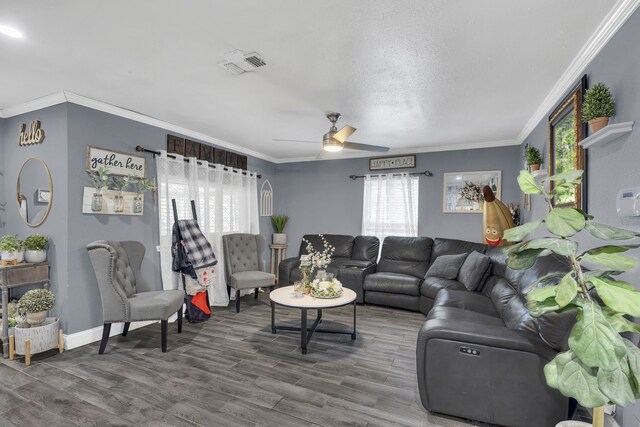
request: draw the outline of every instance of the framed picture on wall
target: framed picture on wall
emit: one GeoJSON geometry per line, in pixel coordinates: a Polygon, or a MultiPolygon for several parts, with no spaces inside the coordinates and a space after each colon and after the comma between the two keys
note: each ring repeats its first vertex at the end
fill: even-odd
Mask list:
{"type": "MultiPolygon", "coordinates": [[[[586,201],[587,171],[586,151],[578,144],[586,135],[588,125],[582,122],[582,107],[583,95],[587,87],[587,79],[586,74],[572,90],[566,98],[562,100],[549,117],[548,126],[548,176],[575,170],[584,170],[582,184],[559,192],[552,200],[553,206],[562,207],[572,207],[586,210],[587,205],[586,201]]],[[[550,181],[550,190],[554,190],[554,183],[550,181]]]]}
{"type": "Polygon", "coordinates": [[[443,213],[482,213],[483,203],[482,189],[487,184],[495,194],[497,198],[501,199],[501,170],[493,171],[455,172],[444,173],[443,196],[443,213]]]}

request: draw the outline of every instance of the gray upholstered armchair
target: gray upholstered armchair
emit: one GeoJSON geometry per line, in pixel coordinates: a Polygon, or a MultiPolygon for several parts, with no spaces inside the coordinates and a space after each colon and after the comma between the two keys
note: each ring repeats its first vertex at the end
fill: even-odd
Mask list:
{"type": "Polygon", "coordinates": [[[236,312],[240,311],[240,290],[255,288],[255,299],[258,295],[258,288],[263,287],[271,287],[275,285],[275,275],[265,271],[265,263],[263,258],[263,254],[265,246],[265,240],[263,236],[250,234],[238,233],[223,236],[223,249],[225,269],[225,277],[230,296],[231,288],[236,290],[236,312]]]}
{"type": "Polygon", "coordinates": [[[182,331],[182,310],[184,298],[184,290],[174,290],[151,291],[149,286],[142,276],[140,267],[145,254],[145,248],[142,243],[131,241],[108,241],[102,240],[88,244],[87,248],[96,277],[102,300],[104,326],[99,354],[103,353],[106,347],[112,323],[119,322],[124,322],[123,336],[127,335],[130,322],[157,320],[161,320],[161,348],[164,353],[167,348],[167,336],[168,318],[177,312],[178,316],[178,333],[182,331]]]}

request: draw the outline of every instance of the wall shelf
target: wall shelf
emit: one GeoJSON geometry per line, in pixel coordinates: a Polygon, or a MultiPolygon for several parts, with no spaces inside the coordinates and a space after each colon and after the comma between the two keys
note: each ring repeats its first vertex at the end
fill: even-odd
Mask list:
{"type": "Polygon", "coordinates": [[[542,169],[535,171],[531,172],[535,179],[539,179],[543,178],[548,175],[546,174],[548,173],[546,169],[542,169]]]}
{"type": "Polygon", "coordinates": [[[614,140],[630,133],[633,129],[634,121],[620,123],[610,124],[599,131],[582,140],[579,144],[585,149],[587,149],[594,145],[606,143],[614,140]]]}

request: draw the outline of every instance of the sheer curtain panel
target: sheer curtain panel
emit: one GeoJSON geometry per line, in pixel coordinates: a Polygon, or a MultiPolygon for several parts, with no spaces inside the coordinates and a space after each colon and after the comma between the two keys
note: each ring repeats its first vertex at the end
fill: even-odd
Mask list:
{"type": "Polygon", "coordinates": [[[227,306],[229,301],[223,270],[224,263],[222,245],[222,235],[232,233],[244,233],[259,234],[259,226],[257,184],[256,174],[248,172],[244,174],[239,170],[225,169],[223,165],[212,164],[192,158],[185,162],[184,157],[172,154],[176,159],[168,157],[166,151],[162,150],[161,155],[156,158],[157,175],[159,190],[159,218],[160,252],[163,286],[164,289],[176,289],[180,286],[179,275],[171,270],[171,247],[173,219],[171,200],[175,198],[179,219],[188,219],[192,217],[190,201],[195,200],[200,228],[211,244],[218,260],[216,268],[216,280],[208,289],[211,306],[227,306]]]}
{"type": "Polygon", "coordinates": [[[408,174],[384,174],[380,175],[366,175],[364,179],[362,234],[376,236],[382,241],[387,236],[417,236],[418,232],[417,222],[418,214],[418,199],[419,177],[408,174]]]}

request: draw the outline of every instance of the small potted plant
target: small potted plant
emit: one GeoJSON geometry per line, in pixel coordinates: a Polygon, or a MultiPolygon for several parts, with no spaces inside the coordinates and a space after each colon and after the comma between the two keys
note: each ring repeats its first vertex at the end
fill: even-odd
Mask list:
{"type": "Polygon", "coordinates": [[[273,241],[274,244],[286,244],[287,240],[286,233],[283,232],[286,225],[289,219],[289,217],[285,215],[273,215],[271,218],[272,224],[274,228],[273,241]]]}
{"type": "Polygon", "coordinates": [[[138,178],[136,177],[130,176],[129,179],[134,185],[134,190],[136,194],[133,200],[133,213],[141,213],[143,210],[143,200],[142,196],[145,192],[150,191],[155,191],[157,187],[153,179],[138,178]]]}
{"type": "Polygon", "coordinates": [[[23,242],[19,240],[17,234],[11,234],[5,235],[0,240],[0,255],[3,260],[15,260],[18,262],[22,262],[24,255],[23,242]]]}
{"type": "Polygon", "coordinates": [[[92,199],[91,208],[93,212],[101,212],[103,208],[103,196],[102,192],[108,188],[109,182],[108,170],[101,166],[98,170],[92,171],[87,171],[91,181],[95,189],[95,193],[93,194],[92,199]]]}
{"type": "Polygon", "coordinates": [[[582,107],[582,120],[586,123],[588,122],[592,132],[597,132],[608,125],[610,117],[614,116],[616,112],[615,102],[608,87],[602,83],[598,83],[586,91],[582,107]]]}
{"type": "Polygon", "coordinates": [[[542,158],[540,150],[537,148],[526,144],[525,150],[525,154],[526,162],[530,169],[530,171],[538,171],[542,163],[542,158]]]}
{"type": "Polygon", "coordinates": [[[47,289],[34,289],[26,292],[19,300],[19,309],[20,313],[26,316],[26,322],[32,327],[36,327],[42,324],[46,319],[48,310],[54,307],[55,299],[55,295],[47,289]]]}
{"type": "Polygon", "coordinates": [[[116,194],[114,197],[114,212],[124,212],[124,198],[122,194],[127,187],[132,183],[129,176],[125,176],[123,177],[112,177],[111,182],[114,190],[116,190],[116,194]]]}
{"type": "Polygon", "coordinates": [[[33,234],[25,239],[24,243],[25,253],[25,259],[27,262],[34,263],[44,262],[46,259],[46,250],[48,243],[48,237],[38,234],[33,234]]]}

